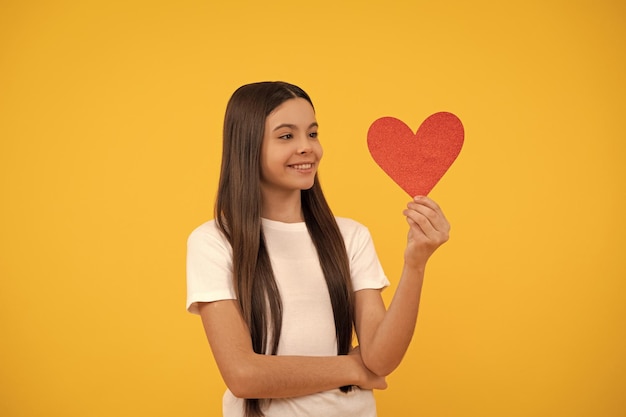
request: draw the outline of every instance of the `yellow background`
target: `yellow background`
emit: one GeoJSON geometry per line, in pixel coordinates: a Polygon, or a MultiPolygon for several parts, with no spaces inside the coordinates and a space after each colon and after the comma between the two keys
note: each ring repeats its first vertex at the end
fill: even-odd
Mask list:
{"type": "Polygon", "coordinates": [[[626,287],[625,238],[626,6],[620,1],[409,2],[401,1],[244,2],[240,1],[0,1],[0,416],[218,416],[223,388],[198,318],[185,313],[185,241],[190,230],[211,217],[219,165],[222,116],[231,92],[245,82],[282,79],[301,85],[315,100],[326,155],[319,175],[336,215],[353,217],[369,226],[393,288],[384,293],[389,301],[399,277],[406,227],[401,212],[408,198],[373,162],[366,147],[366,130],[377,117],[395,116],[416,129],[424,118],[437,111],[453,112],[465,123],[466,143],[457,161],[432,193],[453,225],[452,239],[431,260],[416,337],[401,367],[389,379],[390,389],[377,393],[380,416],[626,416],[626,287]]]}

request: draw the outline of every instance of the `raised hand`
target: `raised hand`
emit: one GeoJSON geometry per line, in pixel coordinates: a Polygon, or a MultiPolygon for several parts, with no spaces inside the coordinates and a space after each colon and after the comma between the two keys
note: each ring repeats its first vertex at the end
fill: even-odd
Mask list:
{"type": "Polygon", "coordinates": [[[412,201],[407,204],[407,208],[403,212],[410,227],[404,256],[406,265],[418,268],[424,268],[428,260],[435,250],[449,239],[450,226],[441,209],[432,199],[424,196],[417,196],[412,201]]]}

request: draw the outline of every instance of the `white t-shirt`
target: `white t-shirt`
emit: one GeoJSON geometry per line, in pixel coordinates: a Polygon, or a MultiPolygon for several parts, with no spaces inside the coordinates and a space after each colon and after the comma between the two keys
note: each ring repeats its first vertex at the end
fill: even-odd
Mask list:
{"type": "MultiPolygon", "coordinates": [[[[315,248],[307,229],[305,223],[284,223],[262,218],[262,226],[271,263],[283,305],[283,325],[277,355],[324,356],[333,356],[337,354],[337,348],[333,313],[327,287],[315,248]]],[[[236,299],[232,274],[232,249],[213,220],[201,225],[190,234],[188,241],[187,264],[187,308],[190,313],[198,314],[197,302],[208,302],[229,299],[236,299]]],[[[299,416],[352,416],[371,417],[376,416],[376,408],[372,391],[355,388],[349,393],[343,393],[338,389],[301,397],[273,400],[264,412],[266,417],[299,416]]],[[[353,290],[380,289],[390,285],[379,262],[369,231],[364,226],[351,219],[336,218],[345,243],[350,265],[353,290]]],[[[228,389],[223,398],[223,417],[243,417],[243,400],[235,397],[228,389]]]]}

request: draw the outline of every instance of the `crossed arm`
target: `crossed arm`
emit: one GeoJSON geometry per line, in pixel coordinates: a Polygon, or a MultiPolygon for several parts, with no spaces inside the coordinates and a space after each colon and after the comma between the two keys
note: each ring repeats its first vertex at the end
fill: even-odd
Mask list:
{"type": "Polygon", "coordinates": [[[351,355],[323,357],[297,356],[276,356],[257,354],[253,350],[249,332],[235,299],[200,304],[200,312],[207,337],[220,372],[227,386],[237,398],[283,398],[300,396],[333,389],[346,385],[357,385],[366,389],[386,389],[386,381],[367,369],[362,361],[358,351],[351,355]]]}
{"type": "Polygon", "coordinates": [[[387,311],[379,290],[362,290],[355,294],[355,325],[360,347],[348,355],[324,357],[259,355],[253,351],[250,334],[235,300],[227,300],[200,304],[199,309],[205,331],[218,367],[226,384],[234,395],[241,398],[283,398],[300,396],[333,389],[347,385],[356,385],[364,389],[386,389],[386,383],[384,378],[398,366],[408,347],[414,332],[426,262],[432,253],[448,239],[449,225],[436,203],[425,197],[419,197],[410,202],[404,212],[409,224],[408,240],[404,256],[405,263],[399,285],[387,311]]]}

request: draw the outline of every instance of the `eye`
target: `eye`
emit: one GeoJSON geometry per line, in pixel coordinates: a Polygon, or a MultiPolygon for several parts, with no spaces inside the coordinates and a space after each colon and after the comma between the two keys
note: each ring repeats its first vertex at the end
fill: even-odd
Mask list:
{"type": "Polygon", "coordinates": [[[318,136],[318,132],[316,131],[317,132],[313,132],[309,133],[309,137],[312,138],[317,138],[318,136]]]}
{"type": "Polygon", "coordinates": [[[290,139],[294,136],[290,133],[285,134],[278,137],[281,139],[290,139]]]}

